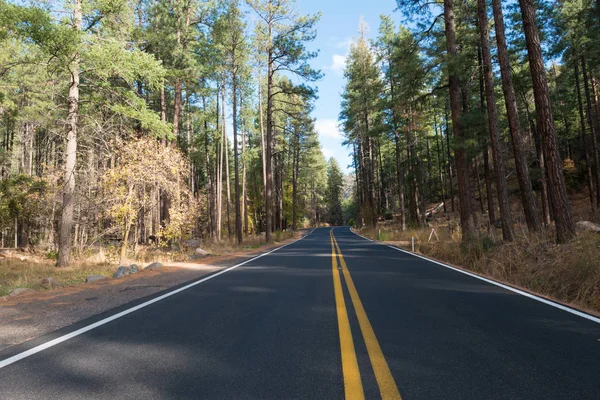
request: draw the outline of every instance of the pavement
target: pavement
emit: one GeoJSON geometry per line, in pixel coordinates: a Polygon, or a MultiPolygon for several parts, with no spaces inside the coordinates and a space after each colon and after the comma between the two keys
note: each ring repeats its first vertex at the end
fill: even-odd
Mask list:
{"type": "Polygon", "coordinates": [[[595,317],[582,316],[407,253],[358,237],[346,227],[317,229],[304,238],[272,252],[160,294],[129,303],[25,343],[0,351],[0,399],[380,399],[600,399],[600,325],[595,317]]]}

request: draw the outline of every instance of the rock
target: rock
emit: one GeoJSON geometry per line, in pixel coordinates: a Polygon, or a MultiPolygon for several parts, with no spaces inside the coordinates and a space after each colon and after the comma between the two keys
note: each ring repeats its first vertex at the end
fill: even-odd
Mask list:
{"type": "Polygon", "coordinates": [[[158,262],[153,262],[144,268],[144,270],[152,270],[159,269],[163,267],[163,264],[158,262]]]}
{"type": "Polygon", "coordinates": [[[200,240],[196,239],[189,239],[184,242],[186,246],[191,248],[200,246],[200,240]]]}
{"type": "Polygon", "coordinates": [[[114,272],[113,278],[120,278],[124,276],[130,275],[138,272],[139,270],[137,266],[138,265],[132,264],[134,265],[126,266],[119,266],[119,267],[115,273],[114,272]]]}
{"type": "Polygon", "coordinates": [[[89,276],[86,278],[86,282],[94,282],[99,280],[106,279],[106,277],[102,275],[98,274],[93,275],[89,276]]]}
{"type": "Polygon", "coordinates": [[[49,277],[41,280],[40,284],[46,289],[51,289],[62,288],[64,285],[62,283],[51,277],[49,277]]]}
{"type": "Polygon", "coordinates": [[[9,294],[10,297],[16,296],[21,294],[34,292],[34,290],[29,288],[16,288],[12,290],[11,290],[9,294]]]}
{"type": "Polygon", "coordinates": [[[578,221],[576,224],[576,229],[580,231],[590,231],[598,233],[600,233],[600,225],[589,221],[578,221]]]}
{"type": "Polygon", "coordinates": [[[206,256],[210,255],[210,253],[200,248],[196,248],[195,253],[196,255],[203,256],[203,257],[206,256]]]}
{"type": "Polygon", "coordinates": [[[195,252],[194,252],[197,257],[206,257],[210,255],[210,253],[208,251],[204,250],[199,247],[198,247],[195,252]]]}

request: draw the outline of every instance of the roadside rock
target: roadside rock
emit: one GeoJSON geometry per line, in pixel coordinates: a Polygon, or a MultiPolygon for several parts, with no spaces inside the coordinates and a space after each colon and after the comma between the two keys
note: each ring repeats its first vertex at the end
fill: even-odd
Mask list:
{"type": "Polygon", "coordinates": [[[153,262],[144,268],[144,270],[152,270],[159,269],[163,267],[163,264],[158,262],[153,262]]]}
{"type": "Polygon", "coordinates": [[[191,248],[200,246],[200,241],[197,239],[189,239],[184,242],[187,247],[191,248]]]}
{"type": "Polygon", "coordinates": [[[600,225],[589,221],[578,221],[576,224],[576,229],[580,231],[590,231],[598,233],[600,233],[600,225]]]}
{"type": "Polygon", "coordinates": [[[29,288],[16,288],[12,290],[11,290],[8,296],[12,297],[14,296],[21,295],[21,294],[34,292],[34,290],[29,288]]]}
{"type": "Polygon", "coordinates": [[[203,257],[210,255],[210,253],[200,248],[196,248],[195,253],[197,255],[203,257]]]}
{"type": "Polygon", "coordinates": [[[86,282],[92,282],[104,279],[106,279],[106,277],[102,275],[98,274],[93,275],[89,276],[86,278],[86,282]]]}
{"type": "Polygon", "coordinates": [[[51,289],[62,288],[64,285],[62,283],[51,277],[47,277],[49,278],[45,278],[40,281],[41,286],[45,288],[46,289],[51,289]]]}
{"type": "Polygon", "coordinates": [[[114,272],[113,278],[119,278],[139,272],[137,265],[133,264],[129,266],[119,266],[119,267],[115,273],[114,272]]]}

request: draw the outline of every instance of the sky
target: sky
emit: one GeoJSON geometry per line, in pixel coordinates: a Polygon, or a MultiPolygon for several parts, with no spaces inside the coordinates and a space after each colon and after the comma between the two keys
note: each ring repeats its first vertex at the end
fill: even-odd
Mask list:
{"type": "Polygon", "coordinates": [[[326,158],[334,157],[346,173],[350,172],[351,159],[349,155],[351,149],[342,146],[342,134],[338,128],[338,116],[340,111],[341,95],[344,85],[343,71],[345,66],[345,61],[352,39],[356,38],[361,14],[369,27],[369,38],[376,38],[381,14],[392,15],[396,23],[400,22],[401,14],[393,11],[397,8],[396,0],[297,0],[297,9],[302,14],[314,14],[320,11],[322,15],[317,27],[317,39],[306,46],[310,50],[319,50],[319,56],[311,62],[312,68],[319,69],[325,74],[324,78],[317,83],[319,90],[319,97],[316,101],[313,115],[316,119],[316,128],[319,133],[320,140],[323,152],[326,158]]]}

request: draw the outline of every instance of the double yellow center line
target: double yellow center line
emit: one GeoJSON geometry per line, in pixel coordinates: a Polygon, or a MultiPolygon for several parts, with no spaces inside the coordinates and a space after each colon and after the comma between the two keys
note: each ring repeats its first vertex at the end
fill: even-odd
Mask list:
{"type": "Polygon", "coordinates": [[[346,305],[338,265],[338,258],[346,285],[358,320],[361,333],[364,340],[377,383],[383,400],[400,400],[401,396],[384,356],[373,329],[365,311],[332,229],[330,235],[332,250],[332,268],[341,352],[345,395],[345,400],[364,400],[364,393],[346,305]]]}

